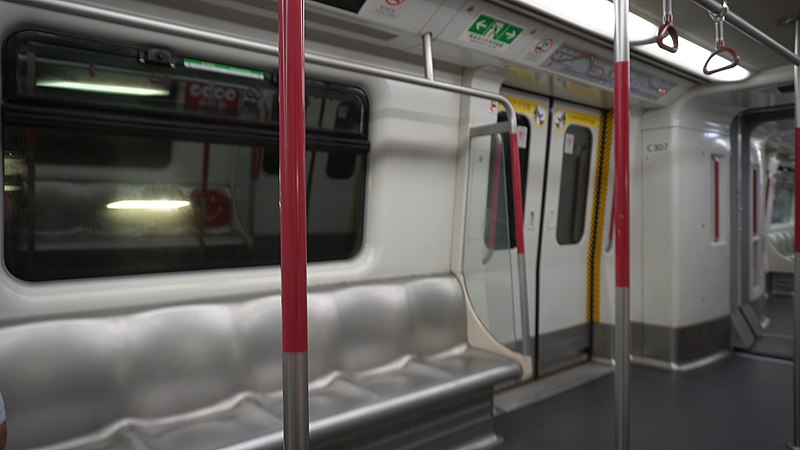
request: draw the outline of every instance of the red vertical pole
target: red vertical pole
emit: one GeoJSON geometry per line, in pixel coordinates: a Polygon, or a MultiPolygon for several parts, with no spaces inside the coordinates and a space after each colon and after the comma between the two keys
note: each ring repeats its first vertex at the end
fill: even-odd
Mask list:
{"type": "MultiPolygon", "coordinates": [[[[794,349],[793,393],[794,401],[794,431],[793,448],[800,449],[800,168],[795,166],[795,183],[794,187],[795,213],[794,232],[795,244],[794,291],[794,332],[795,336],[794,349]]],[[[795,125],[795,161],[800,163],[800,66],[794,65],[795,125]]],[[[796,54],[800,54],[800,16],[794,20],[795,30],[795,45],[794,50],[796,54]]]]}
{"type": "Polygon", "coordinates": [[[523,255],[525,251],[524,245],[523,212],[521,173],[521,166],[519,152],[518,134],[513,132],[510,136],[510,147],[512,175],[513,203],[513,208],[515,216],[515,231],[516,243],[518,255],[523,255]]]}
{"type": "Polygon", "coordinates": [[[307,449],[309,444],[308,433],[308,380],[307,357],[308,342],[307,323],[307,241],[305,175],[305,125],[304,18],[304,0],[279,0],[279,105],[280,185],[282,322],[283,344],[283,395],[284,449],[307,449]]]}
{"type": "Polygon", "coordinates": [[[629,115],[630,108],[629,97],[629,61],[625,59],[615,61],[615,137],[615,188],[615,226],[617,243],[616,248],[616,281],[617,287],[628,288],[630,284],[629,239],[629,115]]]}
{"type": "Polygon", "coordinates": [[[630,52],[627,28],[629,5],[628,0],[615,0],[615,56],[614,101],[615,129],[614,137],[615,145],[615,207],[614,218],[616,235],[616,298],[615,347],[615,396],[616,418],[616,450],[625,450],[629,449],[629,376],[630,320],[630,260],[629,237],[629,138],[630,104],[629,100],[630,52]]]}
{"type": "Polygon", "coordinates": [[[720,178],[719,176],[720,162],[718,157],[715,157],[714,160],[714,240],[715,242],[719,241],[720,233],[720,178]]]}

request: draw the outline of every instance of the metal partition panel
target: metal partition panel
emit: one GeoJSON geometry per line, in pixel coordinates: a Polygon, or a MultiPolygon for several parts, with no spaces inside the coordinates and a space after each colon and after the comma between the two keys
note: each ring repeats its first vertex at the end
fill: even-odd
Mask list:
{"type": "Polygon", "coordinates": [[[499,131],[508,124],[497,124],[481,130],[474,130],[470,143],[470,162],[468,178],[463,267],[464,277],[470,299],[480,319],[497,340],[515,351],[523,351],[518,345],[522,338],[518,300],[514,286],[514,254],[509,223],[508,187],[504,146],[507,135],[499,131]]]}

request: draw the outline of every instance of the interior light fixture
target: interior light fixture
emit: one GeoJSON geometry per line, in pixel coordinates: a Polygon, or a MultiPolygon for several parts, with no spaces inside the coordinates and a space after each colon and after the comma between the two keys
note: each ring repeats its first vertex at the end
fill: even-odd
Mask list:
{"type": "MultiPolygon", "coordinates": [[[[535,9],[562,19],[581,28],[600,35],[610,40],[614,40],[615,15],[613,2],[598,0],[519,0],[535,9]]],[[[659,48],[656,43],[632,47],[658,60],[675,66],[706,79],[717,81],[740,81],[750,76],[750,71],[740,66],[708,76],[704,74],[702,68],[712,52],[681,36],[677,53],[669,53],[659,48]]],[[[630,41],[641,41],[654,38],[659,30],[657,25],[633,13],[629,13],[628,26],[628,33],[630,41]]],[[[716,56],[709,66],[714,67],[730,64],[724,58],[716,56]]]]}
{"type": "Polygon", "coordinates": [[[107,204],[107,209],[122,210],[142,210],[167,211],[176,210],[190,205],[190,202],[185,200],[124,200],[107,204]]]}
{"type": "MultiPolygon", "coordinates": [[[[598,0],[521,0],[521,2],[531,6],[538,10],[560,18],[570,23],[613,40],[615,25],[615,15],[613,2],[598,0]]],[[[656,35],[659,27],[646,20],[632,13],[629,16],[629,38],[633,41],[648,39],[656,35]]]]}
{"type": "Polygon", "coordinates": [[[121,85],[71,81],[55,80],[41,80],[36,83],[36,87],[53,88],[98,93],[127,95],[134,96],[156,97],[160,96],[164,97],[169,96],[170,93],[168,89],[156,87],[142,87],[121,85]]]}

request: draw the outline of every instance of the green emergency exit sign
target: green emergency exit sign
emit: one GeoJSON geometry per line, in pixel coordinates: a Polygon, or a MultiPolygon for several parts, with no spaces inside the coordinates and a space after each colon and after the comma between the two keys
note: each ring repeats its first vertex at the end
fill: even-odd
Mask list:
{"type": "Polygon", "coordinates": [[[510,24],[502,20],[485,14],[482,14],[474,20],[469,28],[469,32],[492,40],[510,45],[523,33],[524,29],[520,27],[510,24]]]}

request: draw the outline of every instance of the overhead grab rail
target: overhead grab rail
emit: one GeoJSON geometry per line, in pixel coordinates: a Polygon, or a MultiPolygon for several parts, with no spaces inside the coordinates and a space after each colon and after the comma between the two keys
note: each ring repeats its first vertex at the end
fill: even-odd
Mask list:
{"type": "Polygon", "coordinates": [[[663,8],[662,23],[659,28],[656,42],[660,48],[661,48],[672,53],[676,53],[678,49],[678,32],[673,22],[672,0],[663,0],[663,8]],[[664,41],[668,35],[672,40],[672,45],[670,46],[665,44],[664,41]]]}
{"type": "Polygon", "coordinates": [[[718,13],[709,12],[710,17],[715,21],[715,49],[708,58],[703,68],[704,75],[711,75],[726,70],[731,69],[739,65],[740,61],[740,57],[737,51],[725,45],[724,34],[724,27],[725,17],[729,9],[726,1],[722,5],[722,10],[718,13]],[[732,59],[731,63],[715,69],[709,69],[709,64],[715,56],[728,53],[732,59]]]}
{"type": "MultiPolygon", "coordinates": [[[[794,65],[800,65],[800,56],[796,54],[782,45],[774,39],[746,21],[727,8],[725,15],[725,21],[749,37],[782,56],[794,65]]],[[[723,10],[724,5],[715,0],[692,0],[698,5],[713,13],[719,13],[723,10]]]]}

